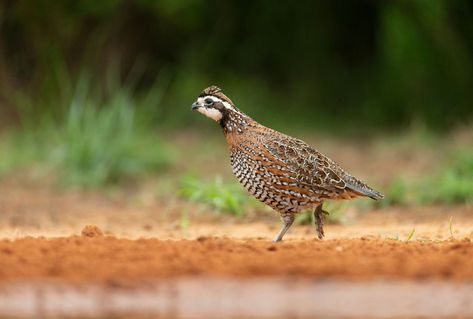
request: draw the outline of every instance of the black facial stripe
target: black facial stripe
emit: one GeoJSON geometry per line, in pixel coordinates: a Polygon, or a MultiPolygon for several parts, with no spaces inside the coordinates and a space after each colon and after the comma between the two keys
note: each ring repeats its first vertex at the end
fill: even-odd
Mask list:
{"type": "Polygon", "coordinates": [[[227,120],[228,122],[230,110],[225,107],[222,102],[217,102],[215,103],[214,104],[214,108],[218,110],[222,113],[222,117],[220,121],[219,122],[220,126],[223,128],[225,127],[227,120]]]}

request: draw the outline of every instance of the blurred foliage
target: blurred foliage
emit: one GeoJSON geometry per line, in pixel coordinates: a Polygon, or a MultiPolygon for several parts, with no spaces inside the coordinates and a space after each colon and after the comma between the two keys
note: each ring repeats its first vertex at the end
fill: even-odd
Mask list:
{"type": "Polygon", "coordinates": [[[403,205],[407,204],[409,200],[408,195],[409,197],[409,188],[407,184],[404,180],[399,178],[392,181],[388,187],[385,192],[385,198],[378,202],[374,202],[373,205],[389,206],[396,205],[403,205]]]}
{"type": "Polygon", "coordinates": [[[266,0],[195,1],[105,0],[98,1],[7,0],[0,2],[0,112],[3,118],[35,118],[48,116],[58,119],[67,117],[66,105],[72,88],[63,78],[76,80],[83,69],[94,70],[94,88],[100,91],[107,83],[107,72],[114,63],[120,71],[115,75],[121,83],[136,82],[137,94],[156,88],[161,101],[146,113],[151,121],[175,128],[204,123],[190,112],[188,107],[199,92],[210,84],[219,84],[243,110],[265,123],[279,128],[286,125],[289,115],[293,124],[302,127],[329,129],[339,132],[394,128],[416,122],[425,122],[430,129],[446,129],[457,123],[471,120],[473,93],[473,3],[467,0],[331,1],[287,1],[277,2],[266,0]],[[24,103],[25,98],[38,103],[24,103]]]}
{"type": "Polygon", "coordinates": [[[221,176],[216,176],[214,180],[207,182],[201,180],[192,175],[186,175],[181,180],[179,192],[184,198],[203,203],[208,204],[219,212],[232,214],[238,216],[244,216],[244,206],[249,203],[250,198],[242,186],[235,183],[223,183],[221,176]]]}
{"type": "Polygon", "coordinates": [[[418,191],[420,200],[423,203],[443,203],[447,204],[458,203],[473,203],[473,151],[471,150],[459,152],[442,170],[432,176],[426,177],[419,187],[418,191]]]}
{"type": "Polygon", "coordinates": [[[71,102],[64,125],[56,132],[59,142],[54,155],[66,174],[65,180],[73,184],[88,186],[98,186],[118,182],[124,178],[136,176],[151,171],[156,171],[170,160],[170,150],[155,136],[138,126],[143,123],[137,121],[139,109],[134,101],[131,93],[127,88],[119,87],[97,106],[96,101],[87,96],[86,86],[82,86],[76,94],[71,102]]]}
{"type": "Polygon", "coordinates": [[[464,204],[473,203],[473,152],[469,149],[455,152],[445,164],[430,175],[428,175],[416,181],[409,181],[402,179],[397,179],[391,182],[385,193],[385,198],[378,202],[374,202],[375,205],[386,206],[399,205],[403,206],[407,205],[428,204],[464,204]]]}
{"type": "MultiPolygon", "coordinates": [[[[128,179],[141,176],[150,171],[157,171],[170,162],[173,155],[172,149],[161,141],[152,131],[150,124],[146,119],[146,98],[138,100],[133,93],[133,89],[111,82],[102,96],[94,94],[90,78],[83,74],[68,97],[64,97],[65,105],[58,104],[58,109],[64,110],[64,120],[56,120],[51,116],[27,117],[23,123],[23,130],[13,130],[3,144],[2,160],[0,160],[0,173],[33,163],[38,164],[47,170],[51,170],[59,177],[61,184],[84,187],[102,186],[121,182],[128,179]]],[[[38,100],[35,105],[41,105],[38,100]]]]}
{"type": "Polygon", "coordinates": [[[0,164],[0,177],[5,174],[20,167],[28,165],[37,160],[39,155],[41,153],[41,147],[33,139],[29,138],[22,132],[21,134],[17,132],[11,132],[1,138],[0,147],[0,164]]]}

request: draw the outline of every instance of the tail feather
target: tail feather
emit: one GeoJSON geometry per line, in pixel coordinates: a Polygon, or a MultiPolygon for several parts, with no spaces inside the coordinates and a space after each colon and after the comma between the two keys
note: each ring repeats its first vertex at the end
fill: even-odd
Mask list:
{"type": "Polygon", "coordinates": [[[362,196],[366,196],[371,198],[375,200],[379,200],[384,198],[383,194],[373,189],[363,182],[360,181],[352,177],[348,180],[344,182],[346,182],[346,187],[359,194],[362,196]]]}

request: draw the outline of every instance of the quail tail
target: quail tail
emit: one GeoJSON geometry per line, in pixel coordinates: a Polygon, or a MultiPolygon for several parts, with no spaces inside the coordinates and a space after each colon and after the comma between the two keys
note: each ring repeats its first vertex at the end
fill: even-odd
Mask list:
{"type": "Polygon", "coordinates": [[[347,187],[348,188],[363,196],[366,196],[371,198],[375,200],[379,200],[385,197],[384,196],[383,194],[373,189],[364,183],[359,180],[355,178],[350,176],[351,177],[345,180],[347,187]]]}

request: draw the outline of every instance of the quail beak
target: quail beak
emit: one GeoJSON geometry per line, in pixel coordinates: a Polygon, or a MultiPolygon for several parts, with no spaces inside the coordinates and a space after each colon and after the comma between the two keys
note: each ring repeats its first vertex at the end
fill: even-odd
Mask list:
{"type": "Polygon", "coordinates": [[[201,106],[196,102],[194,102],[191,107],[192,110],[195,110],[199,108],[201,106]]]}

